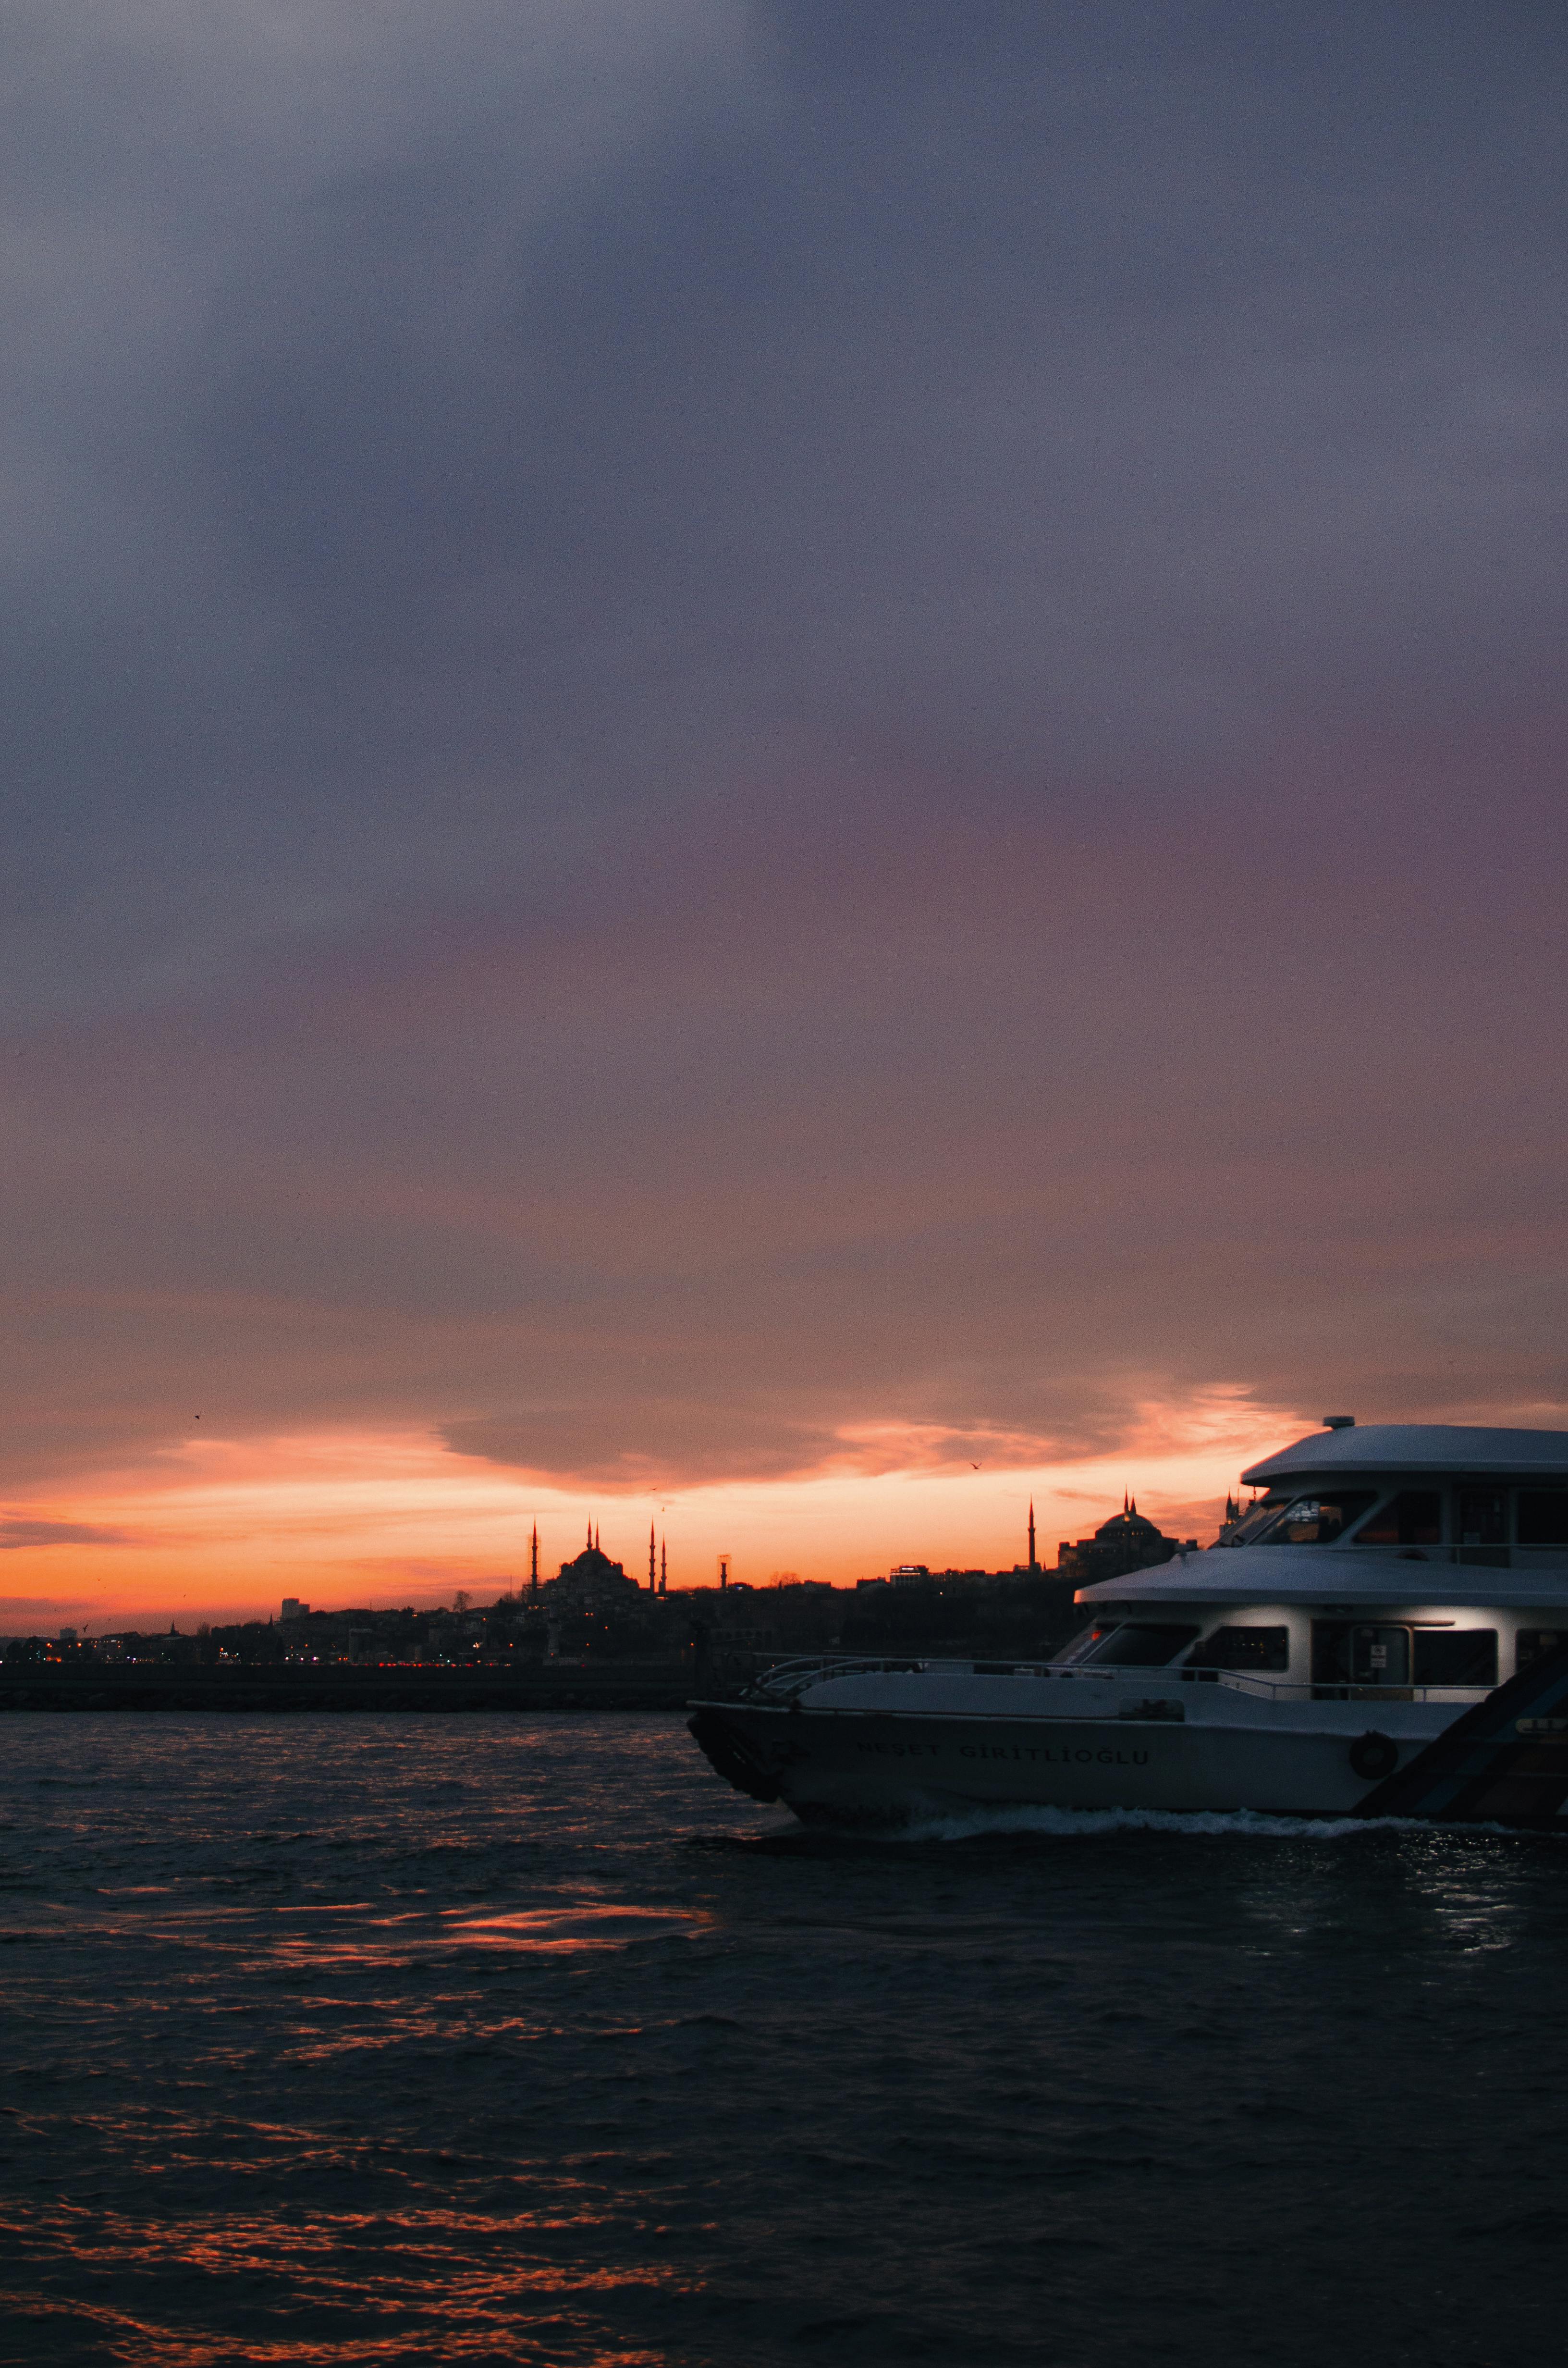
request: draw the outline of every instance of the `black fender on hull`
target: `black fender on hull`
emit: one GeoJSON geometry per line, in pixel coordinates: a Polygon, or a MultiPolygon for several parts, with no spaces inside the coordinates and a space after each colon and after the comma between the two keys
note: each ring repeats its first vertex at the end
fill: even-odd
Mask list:
{"type": "Polygon", "coordinates": [[[1369,1730],[1351,1744],[1348,1756],[1352,1770],[1364,1781],[1380,1781],[1392,1774],[1398,1766],[1400,1755],[1397,1744],[1390,1737],[1376,1730],[1369,1730]]]}
{"type": "Polygon", "coordinates": [[[758,1802],[774,1803],[781,1796],[778,1774],[759,1759],[722,1712],[705,1706],[697,1710],[687,1723],[688,1730],[717,1772],[737,1790],[758,1802]]]}

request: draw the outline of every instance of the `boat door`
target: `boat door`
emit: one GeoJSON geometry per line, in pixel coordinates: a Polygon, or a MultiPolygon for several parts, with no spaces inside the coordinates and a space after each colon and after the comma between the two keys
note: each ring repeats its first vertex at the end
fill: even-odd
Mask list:
{"type": "Polygon", "coordinates": [[[1405,1626],[1357,1624],[1351,1632],[1351,1682],[1359,1686],[1408,1686],[1411,1681],[1411,1632],[1405,1626]]]}

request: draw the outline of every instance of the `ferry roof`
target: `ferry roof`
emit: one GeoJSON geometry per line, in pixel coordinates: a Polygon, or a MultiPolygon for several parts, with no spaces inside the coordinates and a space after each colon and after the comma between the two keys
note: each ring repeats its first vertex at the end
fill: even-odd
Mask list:
{"type": "Polygon", "coordinates": [[[1287,1606],[1355,1613],[1372,1606],[1411,1605],[1548,1611],[1562,1619],[1568,1611],[1568,1564],[1528,1569],[1453,1565],[1446,1549],[1392,1554],[1326,1545],[1281,1545],[1181,1551],[1168,1562],[1077,1589],[1074,1600],[1092,1611],[1102,1604],[1139,1606],[1145,1616],[1166,1617],[1178,1609],[1287,1606]]]}
{"type": "Polygon", "coordinates": [[[1520,1476],[1549,1475],[1568,1480],[1568,1432],[1470,1426],[1375,1424],[1321,1429],[1251,1466],[1241,1475],[1244,1484],[1260,1486],[1280,1479],[1368,1473],[1506,1474],[1520,1476]]]}

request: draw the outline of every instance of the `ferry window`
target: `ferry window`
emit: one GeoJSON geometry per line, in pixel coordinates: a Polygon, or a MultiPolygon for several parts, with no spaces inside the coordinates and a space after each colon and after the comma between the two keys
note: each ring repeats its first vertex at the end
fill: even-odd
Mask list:
{"type": "Polygon", "coordinates": [[[1347,1623],[1315,1621],[1312,1624],[1312,1677],[1314,1684],[1344,1684],[1350,1680],[1350,1630],[1347,1623]]]}
{"type": "Polygon", "coordinates": [[[1313,1621],[1312,1627],[1312,1676],[1314,1685],[1342,1686],[1403,1685],[1410,1684],[1411,1633],[1403,1626],[1313,1621]]]}
{"type": "Polygon", "coordinates": [[[1153,1667],[1167,1664],[1199,1634],[1198,1624],[1162,1624],[1130,1622],[1116,1628],[1081,1656],[1084,1660],[1100,1666],[1125,1667],[1153,1667]]]}
{"type": "Polygon", "coordinates": [[[1056,1666],[1068,1666],[1083,1662],[1091,1656],[1096,1646],[1103,1643],[1114,1630],[1115,1622],[1100,1622],[1079,1633],[1057,1657],[1056,1666]]]}
{"type": "Polygon", "coordinates": [[[1519,1630],[1517,1636],[1517,1670],[1523,1670],[1534,1660],[1568,1642],[1568,1628],[1562,1630],[1519,1630]]]}
{"type": "Polygon", "coordinates": [[[1568,1491],[1561,1490],[1520,1491],[1517,1502],[1517,1543],[1522,1545],[1539,1546],[1568,1544],[1568,1491]]]}
{"type": "Polygon", "coordinates": [[[1414,1682],[1418,1685],[1441,1686],[1494,1687],[1498,1681],[1497,1633],[1494,1630],[1457,1630],[1417,1631],[1414,1638],[1414,1682]]]}
{"type": "Polygon", "coordinates": [[[1275,1492],[1249,1508],[1225,1542],[1231,1547],[1255,1543],[1261,1532],[1271,1525],[1275,1519],[1291,1500],[1288,1495],[1275,1492]]]}
{"type": "Polygon", "coordinates": [[[1333,1497],[1301,1496],[1291,1500],[1248,1543],[1307,1544],[1333,1543],[1373,1505],[1375,1491],[1337,1491],[1333,1497]]]}
{"type": "Polygon", "coordinates": [[[1289,1667],[1289,1632],[1285,1626],[1228,1625],[1217,1629],[1202,1639],[1188,1656],[1187,1666],[1233,1670],[1284,1672],[1289,1667]]]}
{"type": "Polygon", "coordinates": [[[1357,1543],[1374,1545],[1424,1545],[1439,1543],[1442,1536],[1441,1494],[1435,1490],[1413,1490],[1400,1493],[1366,1522],[1358,1534],[1357,1543]]]}
{"type": "Polygon", "coordinates": [[[1406,1685],[1410,1684],[1411,1633],[1402,1626],[1357,1624],[1350,1632],[1350,1679],[1357,1685],[1406,1685]]]}
{"type": "Polygon", "coordinates": [[[1460,1489],[1457,1496],[1458,1543],[1471,1546],[1501,1545],[1508,1543],[1507,1497],[1503,1489],[1473,1486],[1460,1489]]]}

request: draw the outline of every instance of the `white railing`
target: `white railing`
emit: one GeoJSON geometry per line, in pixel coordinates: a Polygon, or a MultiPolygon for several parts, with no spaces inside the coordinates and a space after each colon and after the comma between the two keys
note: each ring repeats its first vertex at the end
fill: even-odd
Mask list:
{"type": "Polygon", "coordinates": [[[1426,1702],[1460,1704],[1483,1699],[1494,1689],[1486,1686],[1440,1685],[1373,1685],[1270,1676],[1254,1672],[1185,1666],[1106,1667],[1094,1664],[888,1655],[880,1656],[828,1654],[796,1657],[775,1664],[753,1679],[744,1690],[744,1699],[792,1701],[811,1686],[828,1679],[882,1674],[921,1674],[963,1676],[1010,1676],[1149,1688],[1215,1684],[1254,1698],[1285,1702],[1325,1700],[1426,1702]]]}
{"type": "Polygon", "coordinates": [[[1483,1699],[1494,1688],[1483,1685],[1379,1685],[1341,1680],[1318,1680],[1273,1678],[1253,1672],[1197,1670],[1179,1668],[1144,1674],[1157,1677],[1161,1684],[1172,1679],[1216,1679],[1226,1687],[1256,1698],[1285,1702],[1339,1700],[1372,1702],[1415,1701],[1458,1704],[1483,1699]]]}

